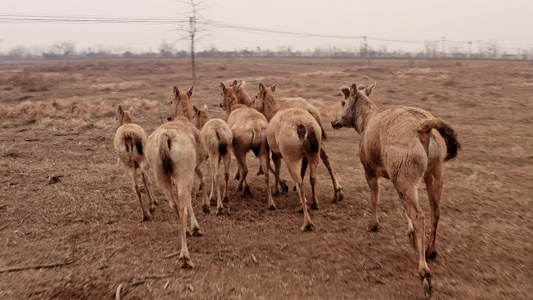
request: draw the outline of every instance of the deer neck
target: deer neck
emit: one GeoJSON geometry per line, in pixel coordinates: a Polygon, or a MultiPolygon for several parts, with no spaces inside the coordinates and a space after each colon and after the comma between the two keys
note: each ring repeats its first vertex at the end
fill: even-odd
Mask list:
{"type": "Polygon", "coordinates": [[[228,108],[227,106],[228,115],[230,114],[236,109],[240,108],[241,105],[239,104],[236,96],[234,95],[230,97],[229,96],[228,103],[228,108]]]}
{"type": "Polygon", "coordinates": [[[265,97],[263,105],[264,105],[264,114],[269,122],[280,109],[280,106],[278,101],[273,94],[268,96],[269,97],[265,97]]]}
{"type": "Polygon", "coordinates": [[[367,126],[368,122],[374,113],[377,109],[377,107],[371,100],[365,97],[356,103],[355,116],[353,120],[353,126],[359,134],[363,133],[367,126]]]}

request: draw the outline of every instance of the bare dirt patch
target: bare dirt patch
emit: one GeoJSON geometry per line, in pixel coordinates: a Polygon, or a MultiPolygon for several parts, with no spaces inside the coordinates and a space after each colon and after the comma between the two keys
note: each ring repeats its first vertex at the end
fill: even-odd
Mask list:
{"type": "MultiPolygon", "coordinates": [[[[435,285],[434,299],[527,299],[533,294],[533,211],[532,194],[533,154],[531,64],[526,62],[378,61],[291,59],[231,59],[198,60],[198,80],[192,100],[197,105],[207,104],[213,116],[226,118],[220,107],[219,81],[247,80],[245,89],[254,96],[260,80],[268,85],[278,82],[278,97],[305,97],[320,109],[329,140],[327,144],[334,168],[344,188],[345,199],[332,205],[333,190],[325,167],[320,164],[318,194],[321,210],[310,212],[317,230],[301,234],[298,196],[294,191],[274,199],[279,210],[267,211],[263,178],[255,175],[258,161],[249,154],[250,182],[255,198],[242,198],[236,191],[236,180],[230,182],[230,216],[201,213],[199,196],[192,200],[205,236],[189,238],[189,250],[196,269],[181,270],[175,256],[166,258],[180,249],[178,220],[158,188],[153,189],[160,202],[153,222],[141,222],[142,215],[128,178],[117,161],[111,143],[116,128],[115,111],[118,104],[134,108],[134,119],[150,133],[166,120],[173,85],[185,89],[191,85],[188,60],[120,60],[65,62],[10,63],[0,65],[0,245],[0,299],[112,299],[120,284],[122,299],[174,299],[178,298],[271,299],[411,299],[424,297],[416,271],[417,261],[406,235],[407,226],[396,194],[390,182],[381,180],[380,233],[368,233],[370,194],[358,156],[358,136],[352,129],[332,130],[329,122],[338,110],[341,85],[378,82],[372,98],[379,105],[404,105],[421,107],[448,121],[456,129],[463,147],[457,159],[446,164],[437,246],[440,256],[429,264],[435,285]]],[[[421,184],[419,193],[429,229],[429,215],[425,186],[421,184]]],[[[290,178],[283,166],[283,178],[290,178]]],[[[233,159],[232,174],[237,170],[233,159]]]]}

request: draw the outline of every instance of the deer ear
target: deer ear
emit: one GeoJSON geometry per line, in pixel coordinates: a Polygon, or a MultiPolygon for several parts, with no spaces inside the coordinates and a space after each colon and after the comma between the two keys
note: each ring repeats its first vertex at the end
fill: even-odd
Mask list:
{"type": "Polygon", "coordinates": [[[134,109],[132,108],[134,107],[130,107],[129,112],[132,117],[133,115],[134,109]]]}
{"type": "Polygon", "coordinates": [[[198,109],[196,105],[193,104],[193,108],[195,113],[198,113],[198,109]]]}
{"type": "Polygon", "coordinates": [[[275,92],[277,85],[277,83],[274,83],[271,88],[272,92],[275,92]]]}
{"type": "Polygon", "coordinates": [[[220,83],[221,88],[224,93],[226,90],[226,85],[225,87],[224,83],[220,83]]]}
{"type": "Polygon", "coordinates": [[[180,93],[179,88],[178,90],[177,86],[174,86],[173,91],[173,92],[175,96],[175,97],[179,97],[180,93]]]}
{"type": "Polygon", "coordinates": [[[376,82],[374,82],[374,83],[367,87],[365,91],[367,96],[370,96],[371,95],[376,84],[376,82]]]}
{"type": "Polygon", "coordinates": [[[259,90],[262,94],[265,90],[265,87],[262,82],[260,83],[259,84],[259,90]]]}
{"type": "Polygon", "coordinates": [[[119,104],[118,109],[119,115],[123,115],[124,114],[124,110],[121,104],[120,106],[119,104]]]}
{"type": "Polygon", "coordinates": [[[354,95],[356,94],[357,89],[357,85],[354,81],[354,84],[353,82],[350,88],[350,92],[354,95]]]}
{"type": "Polygon", "coordinates": [[[208,109],[208,108],[207,104],[204,104],[203,108],[207,113],[208,109]]]}
{"type": "Polygon", "coordinates": [[[242,86],[242,82],[240,83],[238,83],[234,84],[234,91],[238,91],[241,87],[242,86]]]}
{"type": "Polygon", "coordinates": [[[236,81],[235,79],[231,85],[234,86],[236,86],[238,83],[237,79],[236,81]]]}
{"type": "Polygon", "coordinates": [[[344,95],[345,99],[347,99],[349,97],[350,93],[350,87],[346,86],[342,86],[341,89],[341,90],[344,95]]]}
{"type": "Polygon", "coordinates": [[[188,97],[191,97],[193,93],[194,89],[194,85],[190,87],[187,93],[188,97]]]}

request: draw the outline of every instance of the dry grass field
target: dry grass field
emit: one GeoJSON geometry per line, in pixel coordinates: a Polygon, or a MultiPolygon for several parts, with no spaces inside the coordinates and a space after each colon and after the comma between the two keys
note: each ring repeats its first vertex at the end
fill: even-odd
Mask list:
{"type": "MultiPolygon", "coordinates": [[[[292,191],[275,199],[278,210],[268,211],[263,178],[255,175],[259,161],[250,153],[248,157],[253,198],[242,197],[236,191],[237,181],[230,179],[230,215],[216,216],[214,206],[208,215],[201,211],[200,198],[194,190],[193,206],[205,236],[188,238],[189,250],[196,268],[182,271],[174,254],[181,248],[178,219],[152,178],[155,194],[160,203],[152,221],[142,222],[142,214],[129,179],[117,161],[112,142],[117,125],[115,118],[117,106],[134,107],[134,118],[149,134],[167,119],[174,84],[183,90],[191,86],[189,60],[164,59],[13,63],[0,63],[0,299],[113,299],[120,284],[122,299],[418,299],[424,297],[417,271],[417,257],[406,236],[407,226],[397,194],[388,180],[381,179],[380,232],[372,233],[367,230],[370,214],[370,193],[358,155],[358,136],[353,129],[332,130],[330,122],[340,107],[341,85],[378,83],[371,98],[380,106],[403,105],[420,107],[449,122],[456,130],[463,147],[456,159],[446,163],[437,245],[440,255],[428,264],[433,274],[434,299],[531,299],[533,295],[533,64],[525,62],[377,61],[292,59],[207,59],[198,61],[198,78],[192,102],[199,105],[207,104],[213,117],[227,117],[220,107],[220,82],[230,83],[235,79],[247,80],[246,91],[255,95],[259,81],[268,86],[278,82],[277,96],[304,96],[320,110],[328,137],[327,147],[346,196],[340,203],[332,204],[333,189],[325,167],[320,163],[318,191],[320,210],[310,212],[316,231],[301,233],[298,194],[292,191]]],[[[419,188],[420,201],[426,216],[426,235],[429,231],[429,207],[423,182],[419,188]]],[[[284,165],[281,176],[290,178],[284,165]]],[[[305,181],[306,193],[310,194],[309,180],[305,181]]],[[[237,164],[232,160],[232,176],[237,164]]]]}

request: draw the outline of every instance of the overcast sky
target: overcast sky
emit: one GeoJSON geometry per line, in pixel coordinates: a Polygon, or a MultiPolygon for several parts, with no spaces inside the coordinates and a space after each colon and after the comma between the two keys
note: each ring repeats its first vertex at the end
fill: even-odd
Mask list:
{"type": "MultiPolygon", "coordinates": [[[[533,50],[533,0],[509,0],[505,1],[485,0],[380,0],[373,1],[337,0],[320,1],[308,0],[227,0],[221,1],[205,0],[205,6],[211,6],[202,12],[203,19],[238,25],[280,31],[312,34],[377,38],[392,40],[440,40],[442,36],[451,41],[473,41],[472,51],[478,51],[478,40],[485,47],[490,43],[498,43],[501,51],[516,52],[518,48],[533,50]]],[[[118,51],[157,51],[162,40],[176,44],[176,49],[188,50],[187,42],[181,39],[180,24],[82,24],[60,23],[16,23],[0,21],[0,53],[19,45],[47,48],[56,41],[75,41],[77,50],[92,49],[114,49],[118,51]]],[[[164,0],[2,0],[0,18],[6,14],[43,15],[133,17],[169,17],[184,20],[189,7],[178,1],[164,0]]],[[[279,33],[257,32],[222,27],[219,23],[213,23],[207,36],[198,43],[198,50],[205,50],[215,46],[218,50],[253,49],[260,48],[274,50],[289,46],[296,50],[313,50],[318,47],[336,46],[342,49],[352,49],[361,45],[362,39],[331,38],[303,35],[288,35],[279,33]]],[[[400,43],[368,41],[375,50],[385,46],[389,52],[400,49],[420,52],[424,49],[424,43],[400,43]]],[[[468,44],[457,44],[467,49],[468,44]]]]}

